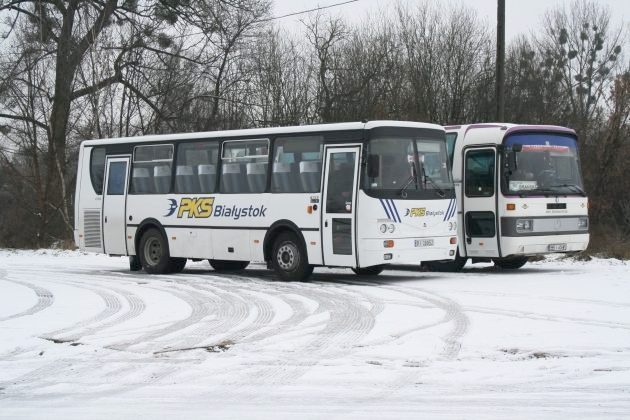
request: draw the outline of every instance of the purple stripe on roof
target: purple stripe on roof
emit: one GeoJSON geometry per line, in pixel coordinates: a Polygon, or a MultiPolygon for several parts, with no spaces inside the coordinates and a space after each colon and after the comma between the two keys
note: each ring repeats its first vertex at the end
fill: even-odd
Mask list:
{"type": "Polygon", "coordinates": [[[578,137],[577,136],[576,132],[572,129],[566,127],[550,125],[525,125],[519,126],[512,127],[507,130],[506,135],[512,134],[516,132],[538,131],[568,134],[578,137]]]}

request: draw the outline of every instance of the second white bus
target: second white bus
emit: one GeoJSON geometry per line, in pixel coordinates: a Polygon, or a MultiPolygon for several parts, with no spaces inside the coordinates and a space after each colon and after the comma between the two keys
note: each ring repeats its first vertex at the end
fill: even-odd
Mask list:
{"type": "Polygon", "coordinates": [[[75,239],[80,249],[112,255],[130,255],[131,269],[142,269],[150,273],[181,272],[188,259],[208,259],[215,270],[236,270],[245,268],[251,261],[267,262],[282,280],[302,280],[310,275],[314,266],[349,267],[359,274],[378,274],[385,264],[416,264],[420,261],[453,259],[456,251],[456,201],[448,162],[444,128],[438,125],[410,122],[373,121],[367,122],[212,132],[84,141],[80,147],[75,206],[75,239]]]}
{"type": "Polygon", "coordinates": [[[504,269],[518,269],[528,262],[529,257],[553,253],[576,253],[586,249],[589,242],[588,198],[583,189],[579,158],[577,136],[574,130],[559,126],[488,123],[446,127],[449,152],[458,202],[459,239],[457,256],[454,260],[443,263],[426,263],[431,269],[441,271],[456,271],[462,268],[469,258],[473,262],[491,262],[504,269]]]}

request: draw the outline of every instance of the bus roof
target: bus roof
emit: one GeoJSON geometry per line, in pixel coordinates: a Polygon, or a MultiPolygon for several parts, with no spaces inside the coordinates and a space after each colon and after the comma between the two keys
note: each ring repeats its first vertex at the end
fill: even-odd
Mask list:
{"type": "Polygon", "coordinates": [[[444,131],[444,127],[434,124],[417,122],[401,121],[378,120],[376,121],[339,123],[297,126],[246,129],[185,133],[152,135],[117,138],[112,138],[93,140],[86,140],[82,142],[82,146],[87,146],[102,145],[120,143],[138,143],[147,142],[202,139],[228,137],[251,136],[259,136],[282,134],[354,130],[370,129],[378,127],[402,127],[432,129],[442,131],[444,131]]]}
{"type": "MultiPolygon", "coordinates": [[[[506,135],[512,134],[518,132],[543,132],[565,134],[571,135],[577,137],[576,132],[572,129],[566,127],[551,125],[535,125],[507,123],[479,123],[477,124],[458,125],[446,126],[444,127],[447,133],[451,133],[455,132],[464,134],[468,134],[473,130],[480,130],[483,135],[483,142],[501,144],[506,135]]],[[[470,139],[474,143],[478,142],[477,135],[470,139]]],[[[465,141],[468,136],[463,136],[465,141]]]]}

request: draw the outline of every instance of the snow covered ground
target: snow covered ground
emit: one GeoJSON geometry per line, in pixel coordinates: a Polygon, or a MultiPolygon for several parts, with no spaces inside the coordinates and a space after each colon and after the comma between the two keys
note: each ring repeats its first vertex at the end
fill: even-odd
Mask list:
{"type": "Polygon", "coordinates": [[[630,263],[613,260],[576,261],[554,260],[530,264],[515,272],[498,271],[489,266],[469,266],[459,274],[429,273],[411,270],[392,270],[374,278],[360,278],[345,270],[317,269],[310,283],[281,283],[259,265],[237,275],[216,275],[206,262],[190,263],[180,275],[157,276],[128,272],[126,259],[59,251],[0,251],[0,418],[152,419],[159,418],[440,418],[630,418],[630,263]]]}

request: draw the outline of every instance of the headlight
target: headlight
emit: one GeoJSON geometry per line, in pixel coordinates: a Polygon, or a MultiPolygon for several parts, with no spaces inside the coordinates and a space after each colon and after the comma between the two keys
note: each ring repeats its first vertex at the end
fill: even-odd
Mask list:
{"type": "Polygon", "coordinates": [[[516,231],[519,232],[531,232],[533,229],[533,220],[531,219],[517,219],[516,224],[516,231]]]}
{"type": "Polygon", "coordinates": [[[394,224],[390,224],[388,227],[388,231],[389,233],[393,233],[395,231],[395,227],[394,224]]]}
{"type": "Polygon", "coordinates": [[[581,229],[588,229],[589,221],[588,217],[580,217],[578,221],[578,228],[581,229]]]}
{"type": "Polygon", "coordinates": [[[382,233],[386,233],[387,231],[387,225],[385,224],[381,224],[379,229],[380,229],[381,234],[382,233]]]}

